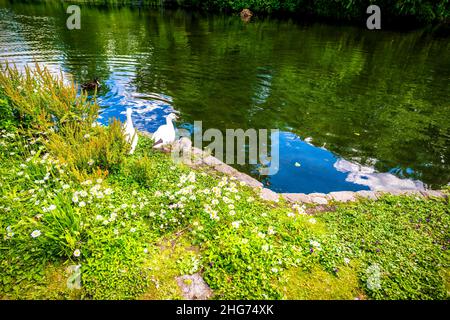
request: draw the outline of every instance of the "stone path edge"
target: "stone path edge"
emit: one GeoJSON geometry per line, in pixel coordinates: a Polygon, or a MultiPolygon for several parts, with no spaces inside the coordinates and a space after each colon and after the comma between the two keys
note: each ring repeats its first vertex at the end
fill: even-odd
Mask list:
{"type": "MultiPolygon", "coordinates": [[[[337,202],[350,202],[357,201],[361,199],[367,199],[376,200],[380,197],[387,194],[396,195],[412,195],[430,198],[435,197],[442,198],[446,198],[449,196],[441,190],[426,190],[422,191],[414,190],[371,191],[343,191],[331,192],[327,194],[323,193],[313,193],[309,194],[299,193],[278,193],[267,188],[259,181],[250,176],[235,169],[216,158],[208,154],[202,161],[204,165],[208,166],[219,172],[226,174],[235,178],[239,181],[245,182],[248,186],[260,189],[260,195],[263,200],[278,202],[281,197],[292,203],[317,204],[325,205],[332,201],[337,202]]],[[[203,151],[196,149],[194,153],[201,155],[203,151]]]]}
{"type": "MultiPolygon", "coordinates": [[[[300,193],[278,193],[267,188],[259,181],[252,177],[235,169],[216,158],[195,147],[187,146],[179,146],[176,141],[173,147],[181,149],[185,152],[188,151],[196,160],[188,166],[195,168],[202,166],[207,166],[217,171],[235,178],[237,180],[243,182],[247,185],[256,189],[260,189],[260,195],[263,200],[277,202],[282,198],[289,202],[296,203],[326,205],[330,202],[351,202],[363,199],[377,200],[380,197],[387,194],[394,195],[406,195],[423,197],[428,198],[443,198],[448,199],[448,195],[443,190],[400,190],[378,191],[343,191],[331,192],[327,194],[323,193],[312,193],[308,194],[300,193]],[[191,150],[186,150],[187,147],[191,150]]],[[[149,133],[145,132],[141,132],[144,136],[151,137],[149,133]]]]}

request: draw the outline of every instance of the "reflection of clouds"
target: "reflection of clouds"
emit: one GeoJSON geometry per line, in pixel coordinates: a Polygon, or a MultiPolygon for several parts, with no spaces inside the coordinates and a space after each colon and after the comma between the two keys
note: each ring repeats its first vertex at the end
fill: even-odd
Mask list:
{"type": "Polygon", "coordinates": [[[377,173],[373,167],[364,166],[342,159],[338,159],[334,164],[334,166],[337,170],[348,174],[346,181],[368,186],[372,190],[388,191],[397,190],[425,190],[424,185],[422,182],[409,179],[401,179],[390,173],[377,173]]]}
{"type": "MultiPolygon", "coordinates": [[[[149,93],[139,92],[132,80],[136,78],[136,69],[133,63],[117,69],[111,73],[109,78],[104,82],[109,91],[103,95],[98,97],[97,101],[101,108],[101,115],[105,124],[110,117],[118,117],[124,121],[127,107],[133,110],[132,118],[134,125],[138,130],[152,132],[156,130],[159,125],[165,122],[164,116],[173,111],[172,102],[172,97],[159,93],[151,92],[149,93]]],[[[118,57],[111,57],[112,60],[116,61],[118,57]]],[[[125,56],[120,56],[120,59],[125,59],[125,56]]],[[[126,58],[132,60],[132,56],[126,58]]]]}

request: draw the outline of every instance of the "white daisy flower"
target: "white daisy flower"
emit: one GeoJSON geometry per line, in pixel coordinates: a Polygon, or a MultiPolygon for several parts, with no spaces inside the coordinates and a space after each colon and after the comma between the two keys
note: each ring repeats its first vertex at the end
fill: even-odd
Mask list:
{"type": "Polygon", "coordinates": [[[234,221],[233,223],[232,221],[232,226],[237,229],[240,227],[241,221],[234,221]]]}
{"type": "Polygon", "coordinates": [[[310,245],[316,248],[319,248],[321,246],[319,242],[312,240],[310,240],[310,245]]]}
{"type": "Polygon", "coordinates": [[[88,195],[89,194],[85,191],[83,190],[79,192],[79,195],[82,197],[87,197],[88,195]]]}
{"type": "Polygon", "coordinates": [[[36,238],[40,236],[41,235],[41,231],[39,230],[35,230],[31,233],[31,237],[36,238]]]}

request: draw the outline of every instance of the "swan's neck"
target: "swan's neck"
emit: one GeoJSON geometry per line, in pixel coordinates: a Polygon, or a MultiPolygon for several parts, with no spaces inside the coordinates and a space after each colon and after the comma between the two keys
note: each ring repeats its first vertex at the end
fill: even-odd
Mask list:
{"type": "Polygon", "coordinates": [[[166,118],[166,123],[169,127],[173,127],[173,124],[171,119],[166,118]]]}
{"type": "Polygon", "coordinates": [[[127,114],[127,122],[132,124],[132,119],[131,114],[127,114]]]}

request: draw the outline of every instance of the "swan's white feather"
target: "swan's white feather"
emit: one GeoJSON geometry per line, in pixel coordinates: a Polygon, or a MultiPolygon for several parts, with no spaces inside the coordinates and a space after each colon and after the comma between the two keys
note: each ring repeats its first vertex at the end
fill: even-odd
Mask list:
{"type": "Polygon", "coordinates": [[[155,143],[154,148],[159,148],[165,145],[173,143],[175,141],[176,135],[175,129],[173,125],[172,120],[176,118],[175,114],[170,114],[170,115],[166,117],[166,124],[161,126],[153,133],[152,138],[154,142],[155,143]]]}
{"type": "Polygon", "coordinates": [[[127,142],[131,144],[131,149],[129,153],[133,154],[137,145],[138,141],[138,136],[136,131],[133,125],[132,118],[131,119],[132,109],[128,107],[127,112],[127,118],[126,122],[124,126],[124,136],[127,142]]]}

